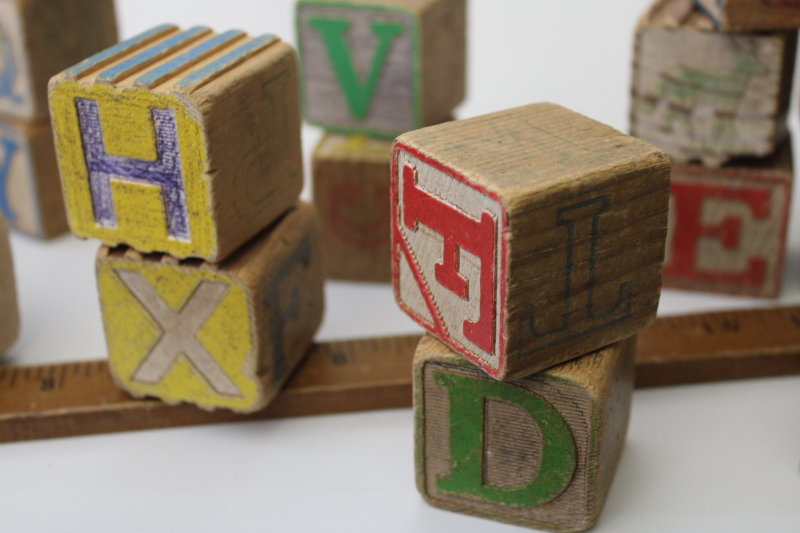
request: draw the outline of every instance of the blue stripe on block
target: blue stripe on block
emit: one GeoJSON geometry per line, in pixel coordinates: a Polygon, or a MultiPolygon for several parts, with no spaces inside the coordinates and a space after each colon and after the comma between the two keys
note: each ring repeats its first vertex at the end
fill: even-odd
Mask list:
{"type": "Polygon", "coordinates": [[[219,73],[224,71],[233,66],[252,53],[277,39],[274,35],[266,34],[244,44],[178,81],[175,85],[176,90],[185,89],[192,85],[201,85],[203,82],[219,73]]]}
{"type": "Polygon", "coordinates": [[[114,83],[120,78],[133,71],[139,70],[149,63],[157,60],[169,54],[206,33],[210,32],[210,28],[202,26],[196,26],[171,37],[161,42],[150,47],[102,72],[98,75],[97,80],[108,83],[114,83]]]}
{"type": "Polygon", "coordinates": [[[227,45],[231,42],[245,35],[243,31],[239,30],[230,30],[197,45],[190,50],[151,70],[140,76],[134,82],[134,86],[149,88],[160,80],[171,76],[190,66],[194,63],[202,59],[205,55],[213,53],[227,45]]]}
{"type": "Polygon", "coordinates": [[[132,49],[136,48],[141,44],[146,43],[164,35],[164,34],[178,29],[176,25],[165,24],[156,27],[150,30],[125,41],[119,43],[103,51],[98,53],[70,68],[64,71],[65,76],[73,78],[79,76],[96,67],[107,63],[113,60],[132,49]]]}

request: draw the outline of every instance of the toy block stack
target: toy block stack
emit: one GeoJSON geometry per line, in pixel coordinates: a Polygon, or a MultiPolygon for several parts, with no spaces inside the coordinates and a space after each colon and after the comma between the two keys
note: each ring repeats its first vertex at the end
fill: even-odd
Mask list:
{"type": "Polygon", "coordinates": [[[245,413],[263,408],[274,396],[306,352],[323,316],[323,280],[318,218],[312,205],[298,201],[302,185],[299,92],[294,49],[271,34],[255,37],[233,30],[217,34],[202,26],[182,31],[171,25],[162,25],[107,49],[55,76],[50,83],[50,103],[60,170],[70,225],[75,235],[102,240],[96,263],[99,293],[112,375],[118,384],[136,397],[153,396],[170,403],[189,402],[206,409],[222,407],[245,413]]]}
{"type": "Polygon", "coordinates": [[[6,352],[16,340],[19,329],[19,315],[12,259],[6,221],[0,215],[0,357],[6,352]]]}
{"type": "Polygon", "coordinates": [[[331,279],[379,282],[391,282],[390,209],[389,188],[392,139],[405,132],[446,121],[465,94],[466,0],[300,0],[297,4],[297,26],[303,84],[303,110],[308,122],[323,127],[327,132],[312,155],[313,194],[323,220],[323,240],[326,274],[331,279]]]}
{"type": "Polygon", "coordinates": [[[792,149],[787,124],[800,16],[800,4],[739,0],[658,0],[643,17],[637,29],[632,84],[631,134],[658,145],[670,155],[674,164],[667,254],[664,270],[664,286],[771,298],[779,294],[793,176],[792,149]]]}
{"type": "Polygon", "coordinates": [[[600,513],[624,443],[630,407],[636,333],[654,321],[660,294],[670,186],[669,156],[654,146],[554,104],[536,104],[466,120],[448,123],[404,134],[395,141],[392,162],[392,238],[394,291],[399,306],[428,332],[417,348],[414,365],[414,394],[417,485],[424,498],[437,507],[532,527],[560,531],[579,531],[592,527],[600,513]]]}
{"type": "Polygon", "coordinates": [[[0,210],[12,228],[39,238],[51,238],[66,232],[68,228],[61,191],[47,101],[47,84],[50,77],[78,61],[117,42],[117,32],[113,0],[0,0],[0,125],[0,210]]]}

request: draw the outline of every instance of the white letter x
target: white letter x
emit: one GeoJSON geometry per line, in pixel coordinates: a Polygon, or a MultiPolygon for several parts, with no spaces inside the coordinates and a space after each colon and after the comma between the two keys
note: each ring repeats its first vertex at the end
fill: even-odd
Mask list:
{"type": "Polygon", "coordinates": [[[133,375],[132,380],[152,384],[160,382],[181,354],[189,360],[197,371],[218,394],[232,396],[241,396],[241,392],[220,367],[196,336],[197,331],[203,326],[228,292],[229,288],[225,283],[202,280],[177,313],[167,305],[140,272],[124,270],[118,270],[117,274],[126,286],[153,318],[162,330],[161,336],[133,375]]]}

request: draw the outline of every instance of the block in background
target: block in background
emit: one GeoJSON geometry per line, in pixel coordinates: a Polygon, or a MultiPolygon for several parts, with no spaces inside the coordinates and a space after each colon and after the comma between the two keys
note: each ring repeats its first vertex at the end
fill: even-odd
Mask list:
{"type": "Polygon", "coordinates": [[[723,31],[742,32],[748,32],[768,30],[795,29],[800,28],[800,3],[796,0],[695,0],[698,6],[713,20],[716,27],[723,31]]]}
{"type": "Polygon", "coordinates": [[[557,531],[582,531],[594,525],[602,509],[625,441],[631,404],[636,336],[537,374],[507,383],[496,382],[430,335],[425,335],[419,344],[414,361],[415,455],[417,486],[426,501],[437,507],[524,526],[557,531]]]}
{"type": "Polygon", "coordinates": [[[49,121],[38,122],[8,121],[0,120],[0,211],[12,228],[39,238],[51,238],[65,233],[68,229],[66,214],[53,141],[53,132],[49,121]]]}
{"type": "Polygon", "coordinates": [[[392,141],[327,133],[316,147],[312,160],[313,172],[314,200],[319,209],[322,222],[322,244],[326,275],[330,279],[391,283],[390,193],[392,141]]]}
{"type": "Polygon", "coordinates": [[[110,245],[123,243],[143,252],[164,252],[180,258],[199,257],[216,263],[227,256],[296,204],[302,185],[299,96],[293,48],[270,34],[253,38],[238,30],[217,34],[202,26],[183,31],[165,24],[108,49],[67,70],[50,80],[50,99],[56,144],[70,225],[76,236],[97,238],[110,245]]]}
{"type": "Polygon", "coordinates": [[[117,43],[117,30],[113,0],[0,0],[0,115],[27,120],[41,120],[48,117],[47,83],[50,77],[81,60],[117,43]]]}
{"type": "Polygon", "coordinates": [[[670,220],[664,269],[664,286],[751,296],[774,297],[779,294],[792,189],[793,173],[791,141],[787,140],[776,155],[765,160],[739,160],[717,170],[695,165],[673,167],[670,210],[670,220]]]}
{"type": "Polygon", "coordinates": [[[727,34],[714,31],[710,20],[687,0],[660,0],[642,18],[637,30],[632,82],[631,134],[653,143],[665,150],[676,164],[700,161],[707,166],[718,167],[726,161],[738,157],[765,157],[775,152],[787,135],[786,116],[789,107],[798,31],[766,34],[727,34]]]}
{"type": "Polygon", "coordinates": [[[98,286],[112,375],[120,386],[136,397],[155,396],[171,404],[188,401],[206,409],[225,408],[240,412],[252,412],[264,407],[277,393],[283,383],[305,354],[321,321],[323,309],[323,278],[319,240],[318,218],[312,204],[301,204],[219,265],[192,259],[180,261],[162,254],[142,255],[126,247],[100,249],[97,261],[98,286]]]}
{"type": "Polygon", "coordinates": [[[2,216],[0,216],[0,357],[4,354],[16,340],[19,332],[19,315],[13,266],[10,246],[6,224],[2,216]]]}
{"type": "Polygon", "coordinates": [[[305,119],[330,131],[363,134],[391,139],[404,132],[444,121],[465,96],[466,35],[466,0],[300,0],[297,5],[298,40],[302,69],[305,119]]]}
{"type": "Polygon", "coordinates": [[[397,303],[417,322],[498,380],[510,380],[536,372],[632,335],[654,321],[661,285],[661,272],[667,227],[670,165],[668,156],[656,147],[556,105],[536,104],[479,117],[430,127],[400,136],[394,145],[392,177],[392,224],[393,282],[397,303]]]}

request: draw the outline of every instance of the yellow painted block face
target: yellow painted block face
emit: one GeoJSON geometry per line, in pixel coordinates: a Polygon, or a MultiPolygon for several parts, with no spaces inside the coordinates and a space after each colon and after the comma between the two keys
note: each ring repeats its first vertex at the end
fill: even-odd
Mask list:
{"type": "Polygon", "coordinates": [[[256,369],[250,314],[246,291],[229,276],[209,270],[167,264],[120,260],[103,262],[97,275],[111,370],[120,386],[137,396],[155,396],[169,403],[190,402],[205,408],[222,407],[245,411],[259,401],[259,385],[255,379],[256,369]]]}
{"type": "Polygon", "coordinates": [[[78,236],[98,239],[110,245],[125,243],[140,251],[160,251],[179,257],[212,257],[217,248],[216,233],[213,220],[205,141],[201,126],[176,96],[134,88],[122,89],[99,83],[87,86],[73,81],[65,81],[52,86],[50,102],[60,169],[71,229],[78,236]]]}

